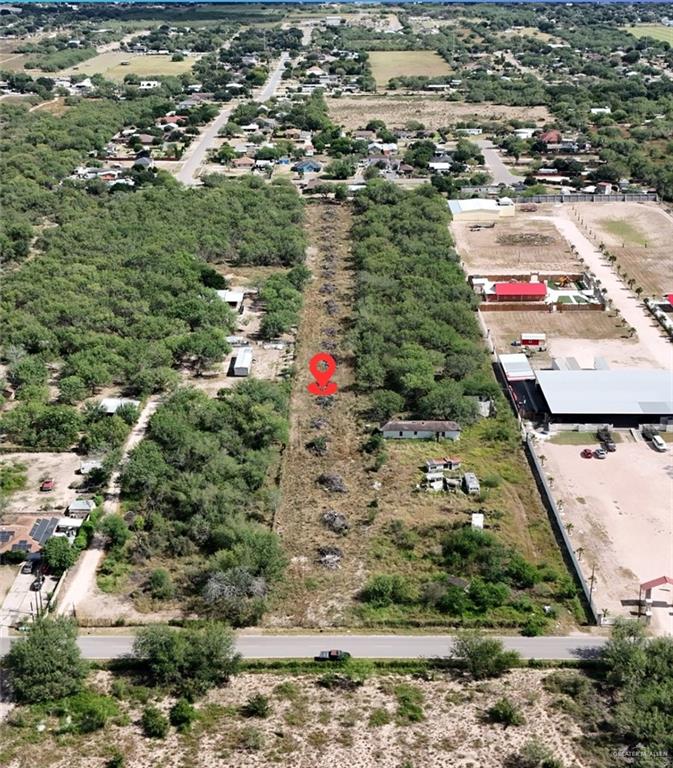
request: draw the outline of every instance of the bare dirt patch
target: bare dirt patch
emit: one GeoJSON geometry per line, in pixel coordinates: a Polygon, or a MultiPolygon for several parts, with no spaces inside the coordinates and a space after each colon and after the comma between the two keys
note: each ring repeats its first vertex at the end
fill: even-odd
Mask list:
{"type": "MultiPolygon", "coordinates": [[[[673,572],[671,502],[673,498],[673,464],[671,453],[656,453],[647,442],[620,442],[615,453],[610,453],[605,460],[583,459],[577,446],[551,444],[546,441],[538,447],[538,453],[543,455],[546,475],[552,478],[552,486],[586,579],[595,574],[594,598],[598,610],[608,609],[610,616],[629,615],[636,607],[622,602],[638,600],[639,583],[673,572]]],[[[659,633],[671,633],[673,619],[670,612],[670,587],[667,592],[662,591],[652,596],[669,607],[655,607],[653,611],[653,629],[659,633]]]]}
{"type": "Polygon", "coordinates": [[[82,458],[73,453],[29,453],[17,452],[0,455],[0,462],[19,463],[26,466],[27,483],[26,488],[10,495],[4,511],[8,514],[27,514],[34,515],[42,513],[62,514],[69,503],[75,499],[77,494],[76,487],[82,480],[76,473],[82,458]],[[54,490],[47,493],[40,492],[39,487],[42,479],[52,478],[56,481],[54,490]]]}
{"type": "Polygon", "coordinates": [[[426,96],[413,97],[394,95],[385,96],[372,96],[331,98],[327,99],[330,116],[338,124],[344,125],[346,129],[351,130],[363,127],[369,120],[382,119],[390,128],[402,127],[411,120],[422,122],[428,129],[436,129],[469,119],[503,121],[516,119],[536,122],[542,124],[550,118],[545,107],[516,107],[486,103],[475,104],[459,102],[452,102],[426,96]]]}
{"type": "MultiPolygon", "coordinates": [[[[246,768],[274,765],[302,768],[327,765],[333,768],[398,768],[404,765],[465,768],[501,768],[506,759],[518,753],[531,739],[543,744],[560,763],[584,768],[594,764],[580,744],[582,733],[577,721],[553,703],[559,698],[542,687],[551,670],[514,670],[503,678],[478,684],[441,675],[430,681],[399,675],[375,676],[350,692],[319,688],[316,677],[243,674],[233,679],[229,686],[213,691],[196,706],[201,715],[190,733],[180,736],[173,728],[166,740],[144,738],[139,723],[142,706],[121,704],[130,716],[127,725],[113,725],[93,734],[64,740],[54,735],[56,721],[50,721],[44,733],[31,736],[30,750],[25,750],[23,729],[4,726],[0,733],[10,758],[6,768],[26,768],[37,763],[52,768],[101,768],[116,748],[134,768],[148,768],[169,762],[195,768],[235,766],[246,768]],[[509,728],[485,721],[484,712],[505,696],[519,708],[525,723],[509,728]],[[419,698],[423,718],[418,722],[406,723],[399,717],[397,692],[404,691],[419,698]],[[269,718],[244,718],[239,710],[253,694],[269,696],[271,711],[269,718]]],[[[99,673],[96,684],[102,689],[109,685],[109,676],[99,673]]],[[[166,711],[168,701],[159,705],[166,711]]]]}
{"type": "Polygon", "coordinates": [[[539,207],[537,211],[529,213],[518,210],[514,217],[496,221],[493,228],[482,227],[477,228],[473,222],[452,221],[451,227],[456,243],[456,248],[461,257],[465,270],[471,275],[508,274],[525,274],[535,271],[572,274],[581,271],[581,263],[571,252],[570,247],[551,221],[544,217],[545,208],[539,207]]]}
{"type": "Polygon", "coordinates": [[[577,209],[584,229],[595,244],[604,243],[608,251],[618,258],[616,263],[626,275],[626,279],[634,278],[636,286],[642,287],[645,295],[659,295],[673,291],[673,252],[670,245],[673,240],[673,218],[656,203],[612,203],[608,205],[577,204],[577,209]]]}
{"type": "Polygon", "coordinates": [[[622,322],[611,312],[545,312],[516,311],[512,312],[483,312],[482,317],[490,333],[498,354],[520,351],[511,347],[512,340],[519,340],[521,333],[545,333],[547,337],[547,352],[536,352],[531,359],[531,365],[536,368],[548,366],[552,357],[575,357],[582,366],[591,367],[595,356],[602,356],[617,367],[636,367],[641,364],[650,365],[650,358],[644,354],[637,340],[630,337],[622,322]]]}

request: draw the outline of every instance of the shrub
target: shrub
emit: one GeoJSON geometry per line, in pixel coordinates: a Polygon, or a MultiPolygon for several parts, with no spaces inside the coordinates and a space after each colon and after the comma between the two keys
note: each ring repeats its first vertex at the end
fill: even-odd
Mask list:
{"type": "Polygon", "coordinates": [[[474,679],[482,679],[490,677],[497,677],[501,675],[519,662],[520,656],[516,651],[505,651],[502,642],[495,638],[482,637],[477,632],[463,632],[456,638],[452,651],[452,655],[465,663],[465,667],[474,679]]]}
{"type": "Polygon", "coordinates": [[[523,636],[532,637],[543,635],[547,625],[547,620],[542,616],[534,615],[529,617],[521,629],[521,633],[523,636]]]}
{"type": "Polygon", "coordinates": [[[241,713],[246,717],[250,717],[267,718],[271,713],[271,708],[270,703],[267,697],[258,693],[249,698],[248,700],[241,709],[241,713]]]}
{"type": "Polygon", "coordinates": [[[369,580],[362,591],[361,596],[362,600],[376,607],[384,607],[396,604],[401,604],[413,602],[414,598],[412,588],[404,577],[398,574],[382,574],[373,577],[369,580]]]}
{"type": "Polygon", "coordinates": [[[487,712],[487,717],[491,722],[503,724],[505,727],[522,725],[525,721],[520,711],[507,697],[499,699],[487,712]]]}
{"type": "Polygon", "coordinates": [[[144,732],[146,736],[154,738],[165,738],[169,729],[169,722],[159,709],[153,706],[147,706],[143,712],[141,721],[144,732]]]}
{"type": "Polygon", "coordinates": [[[105,764],[105,768],[124,768],[125,763],[125,759],[123,754],[116,750],[113,754],[107,761],[105,764]]]}
{"type": "Polygon", "coordinates": [[[260,751],[264,746],[264,735],[259,729],[251,727],[246,727],[241,730],[238,735],[238,744],[239,748],[251,751],[260,751]]]}
{"type": "Polygon", "coordinates": [[[76,695],[62,700],[55,705],[54,713],[62,717],[70,718],[69,724],[65,730],[80,734],[91,733],[104,727],[108,719],[119,714],[119,709],[117,703],[109,697],[97,694],[91,691],[84,691],[76,695]]]}
{"type": "Polygon", "coordinates": [[[420,722],[424,719],[424,714],[422,706],[424,699],[422,692],[418,689],[408,684],[401,684],[395,687],[394,692],[398,702],[397,719],[400,724],[406,724],[420,722]]]}
{"type": "Polygon", "coordinates": [[[384,708],[377,708],[371,711],[368,723],[370,727],[379,727],[391,723],[391,717],[389,711],[384,708]]]}
{"type": "Polygon", "coordinates": [[[591,689],[591,683],[587,678],[577,673],[568,671],[555,671],[543,679],[542,683],[545,690],[554,693],[561,693],[575,700],[581,700],[586,698],[591,689]]]}
{"type": "Polygon", "coordinates": [[[195,708],[186,698],[179,698],[172,707],[169,713],[170,723],[182,732],[189,730],[190,727],[197,715],[195,708]]]}
{"type": "Polygon", "coordinates": [[[154,570],[150,575],[148,583],[151,596],[155,599],[160,600],[166,600],[171,599],[174,595],[174,588],[170,574],[167,570],[159,568],[154,570]]]}

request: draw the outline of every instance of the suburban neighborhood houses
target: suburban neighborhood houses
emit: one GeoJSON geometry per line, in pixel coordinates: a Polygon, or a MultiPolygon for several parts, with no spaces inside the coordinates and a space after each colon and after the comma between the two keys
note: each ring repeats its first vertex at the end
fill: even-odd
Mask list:
{"type": "Polygon", "coordinates": [[[673,655],[673,41],[670,12],[655,3],[362,4],[341,3],[26,3],[0,6],[0,600],[0,764],[148,768],[167,758],[196,768],[324,765],[393,768],[605,768],[625,761],[636,768],[664,768],[673,752],[668,695],[673,655]]]}

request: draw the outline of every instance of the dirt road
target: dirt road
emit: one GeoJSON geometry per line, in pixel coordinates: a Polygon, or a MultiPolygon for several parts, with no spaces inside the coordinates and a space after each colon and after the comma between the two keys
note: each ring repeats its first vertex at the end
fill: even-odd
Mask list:
{"type": "Polygon", "coordinates": [[[664,336],[655,320],[649,316],[639,299],[622,281],[600,251],[585,237],[572,217],[572,210],[559,205],[551,218],[559,231],[575,248],[588,267],[601,281],[603,288],[607,289],[607,295],[629,325],[635,329],[640,343],[659,368],[673,369],[673,344],[664,336]]]}
{"type": "MultiPolygon", "coordinates": [[[[57,614],[75,615],[78,605],[86,599],[88,595],[96,589],[96,573],[104,553],[104,541],[98,534],[94,539],[90,548],[84,551],[75,566],[67,576],[67,580],[58,601],[57,614]]],[[[131,451],[138,445],[144,436],[151,416],[156,410],[159,404],[159,399],[155,397],[148,400],[130,434],[124,446],[122,457],[119,467],[112,475],[107,487],[103,506],[104,514],[115,513],[119,507],[120,495],[120,488],[119,483],[121,471],[121,467],[131,451]]]]}

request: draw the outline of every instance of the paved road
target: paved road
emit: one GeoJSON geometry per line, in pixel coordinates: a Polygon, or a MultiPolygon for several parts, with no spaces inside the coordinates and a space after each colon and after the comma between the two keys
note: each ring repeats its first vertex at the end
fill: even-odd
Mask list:
{"type": "MultiPolygon", "coordinates": [[[[348,651],[356,658],[385,659],[428,658],[448,656],[453,637],[446,635],[335,635],[325,634],[303,635],[256,635],[243,633],[237,637],[237,648],[245,658],[254,659],[311,658],[321,650],[336,648],[348,651]]],[[[605,642],[605,638],[581,635],[566,637],[502,637],[505,647],[520,652],[524,658],[559,660],[585,658],[596,654],[605,642]]],[[[86,659],[107,659],[125,655],[132,651],[133,635],[111,635],[107,636],[80,636],[78,643],[86,659]]],[[[0,637],[0,656],[7,652],[9,639],[0,637]]]]}
{"type": "MultiPolygon", "coordinates": [[[[193,186],[200,182],[196,175],[203,162],[209,149],[213,148],[220,129],[228,122],[230,114],[237,104],[229,103],[224,105],[215,119],[202,132],[198,138],[189,148],[183,164],[176,177],[180,181],[186,185],[193,186]]],[[[257,101],[266,101],[272,98],[281,80],[285,63],[289,57],[288,53],[284,52],[264,85],[255,97],[257,101]]]]}
{"type": "Polygon", "coordinates": [[[490,140],[477,140],[476,143],[482,150],[486,164],[493,179],[492,184],[497,185],[503,183],[510,186],[523,181],[523,177],[512,174],[501,158],[499,152],[490,140]]]}

